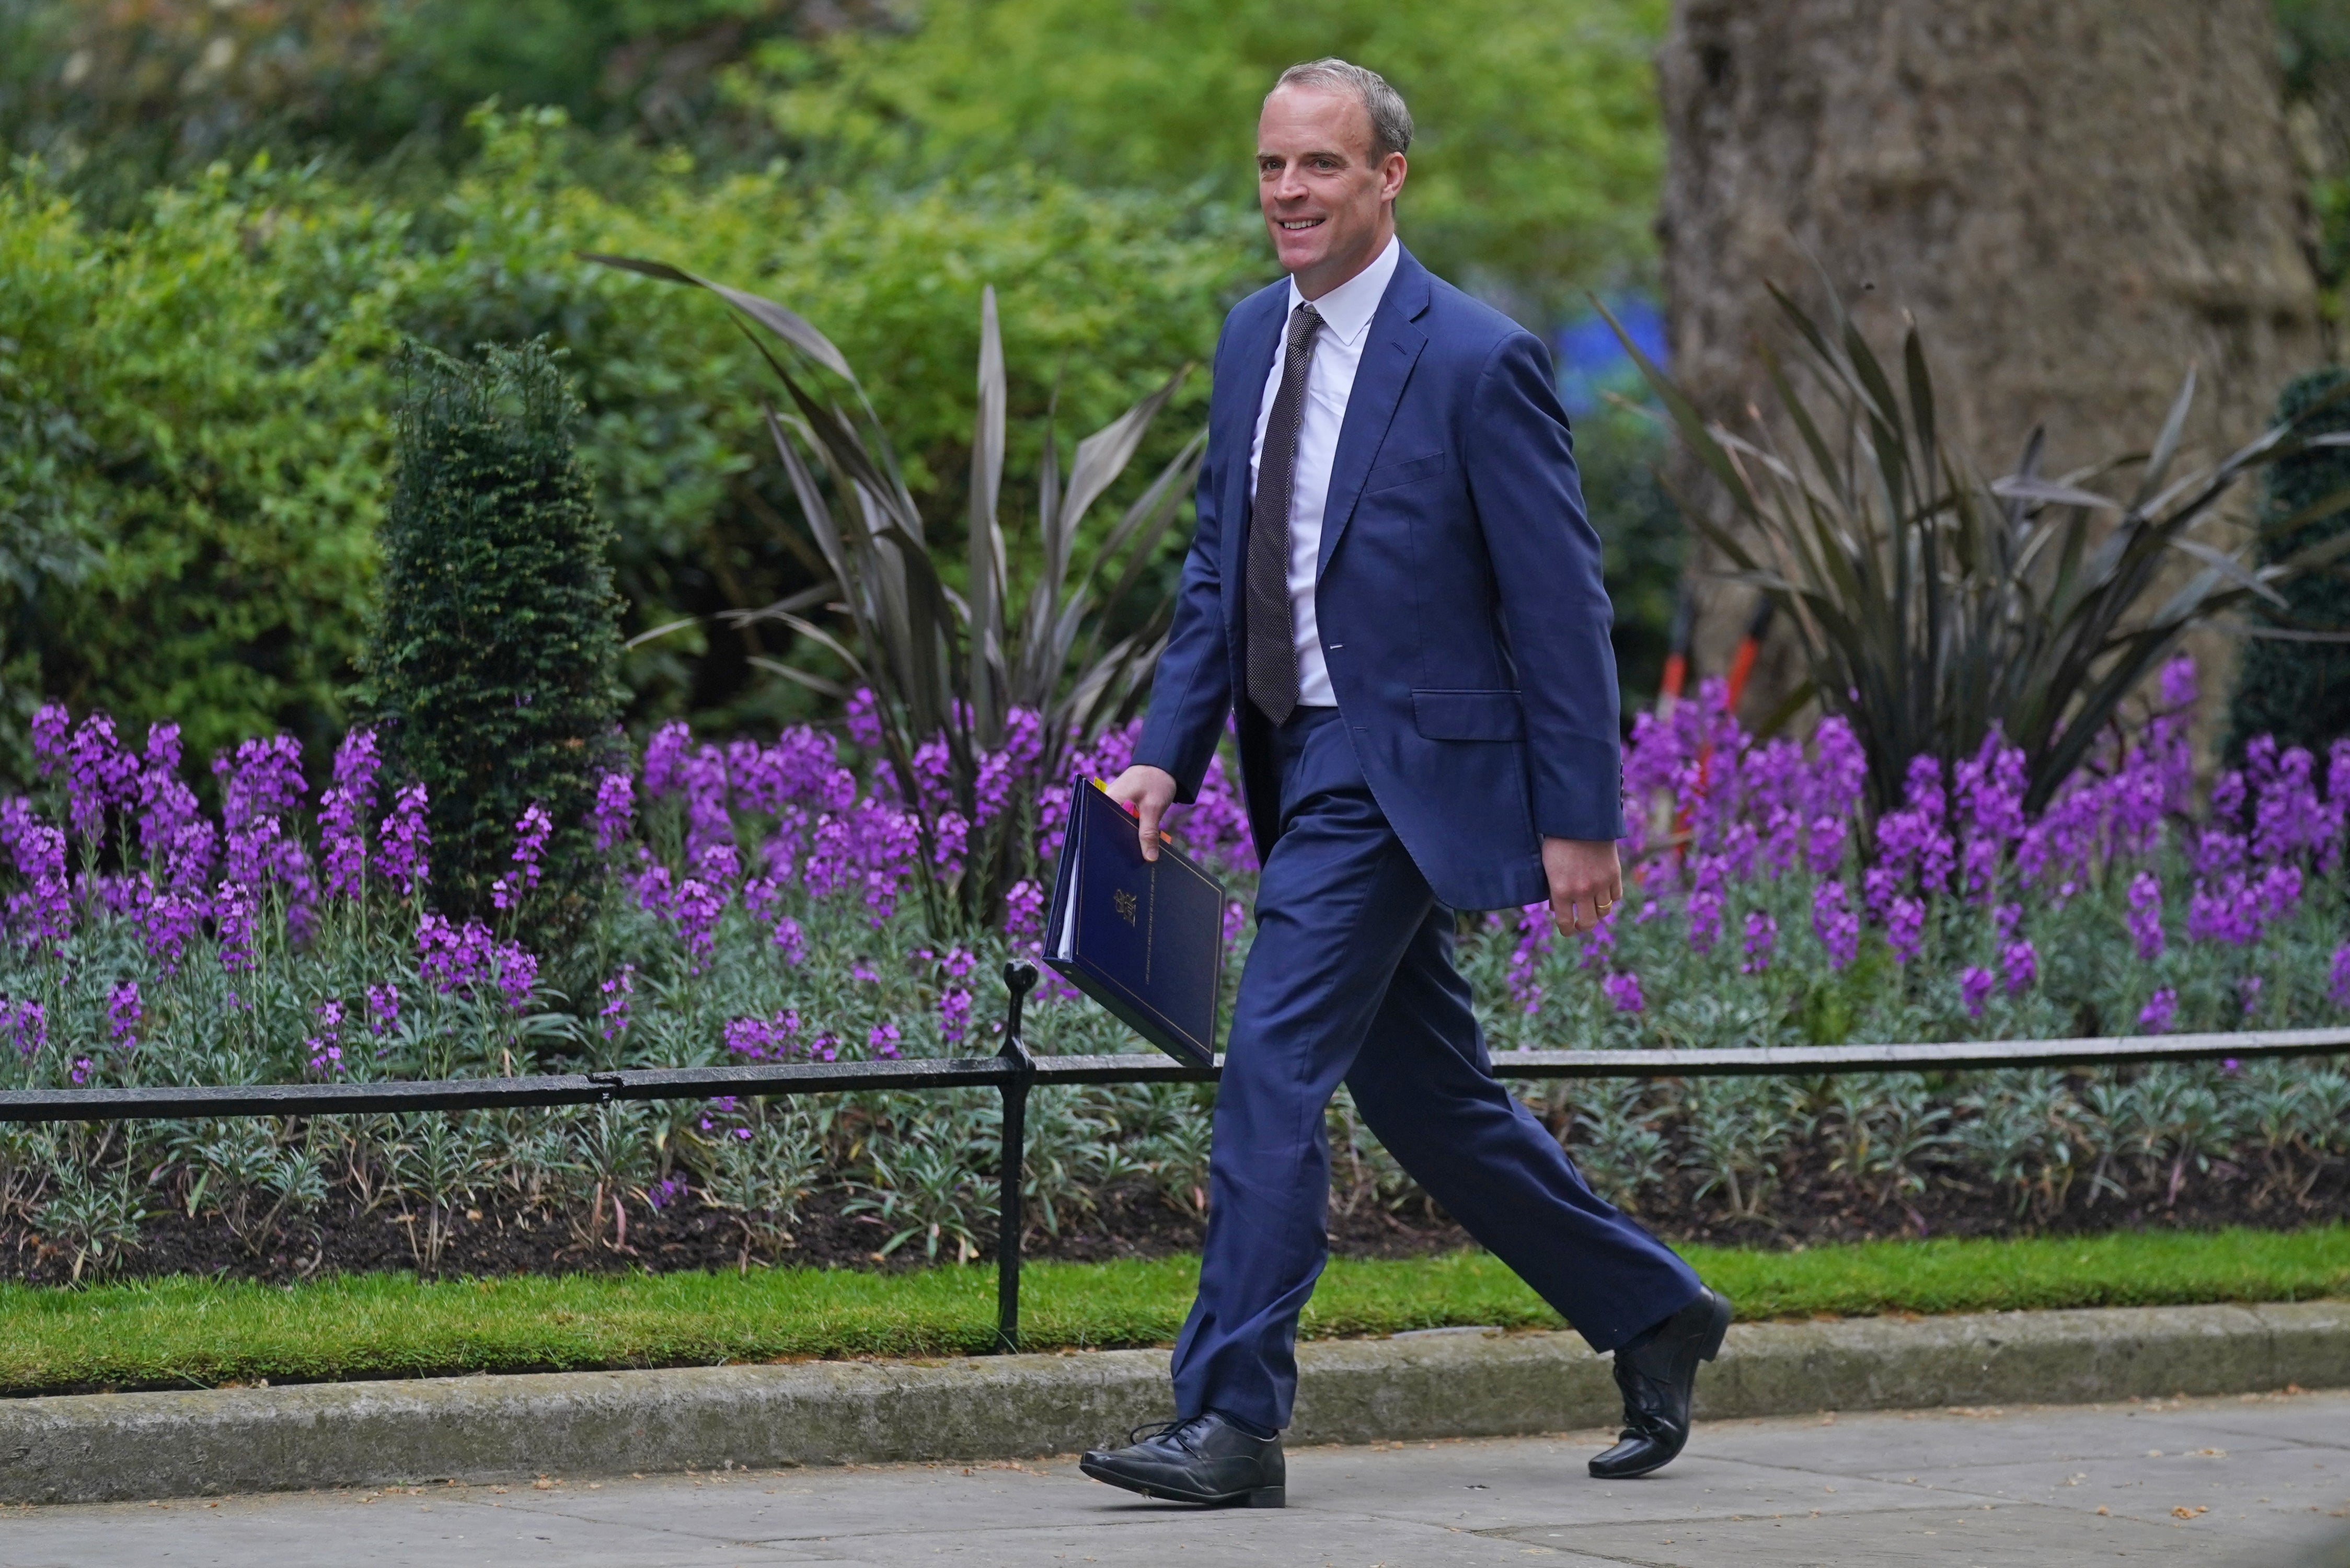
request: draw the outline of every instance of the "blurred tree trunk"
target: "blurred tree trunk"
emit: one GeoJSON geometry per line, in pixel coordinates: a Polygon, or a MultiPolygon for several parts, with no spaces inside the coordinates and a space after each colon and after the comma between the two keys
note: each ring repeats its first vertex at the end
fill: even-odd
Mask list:
{"type": "MultiPolygon", "coordinates": [[[[2034,426],[2046,426],[2051,471],[2147,448],[2190,364],[2201,379],[2189,443],[2208,457],[2262,429],[2282,384],[2322,358],[2308,204],[2284,124],[2271,0],[1679,0],[1658,65],[1670,153],[1660,221],[1673,371],[1711,416],[1740,424],[1761,397],[1756,334],[1779,330],[1765,279],[1818,304],[1817,260],[1880,350],[1896,344],[1904,311],[1920,322],[1941,392],[1943,425],[1986,472],[2006,472],[2034,426]]],[[[1752,599],[1749,591],[1715,583],[1704,588],[1699,668],[1720,671],[1752,599]]],[[[1774,649],[1749,693],[1748,720],[1765,714],[1796,681],[1789,649],[1774,649]]],[[[2224,691],[2224,671],[2205,678],[2207,700],[2224,691]]]]}

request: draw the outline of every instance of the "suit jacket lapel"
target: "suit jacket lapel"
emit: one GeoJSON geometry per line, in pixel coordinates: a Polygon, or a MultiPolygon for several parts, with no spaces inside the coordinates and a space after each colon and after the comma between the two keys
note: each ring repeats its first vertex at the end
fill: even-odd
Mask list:
{"type": "Polygon", "coordinates": [[[1317,556],[1317,576],[1326,571],[1351,516],[1367,473],[1390,423],[1401,394],[1427,339],[1415,322],[1430,302],[1430,276],[1406,249],[1368,328],[1334,457],[1317,556]]]}

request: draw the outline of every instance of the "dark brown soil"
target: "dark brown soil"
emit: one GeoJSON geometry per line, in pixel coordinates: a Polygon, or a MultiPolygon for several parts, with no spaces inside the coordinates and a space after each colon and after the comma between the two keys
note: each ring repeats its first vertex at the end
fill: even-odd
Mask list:
{"type": "MultiPolygon", "coordinates": [[[[1716,1196],[1699,1202],[1679,1176],[1642,1204],[1638,1216],[1665,1240],[1772,1248],[1887,1237],[2073,1234],[2136,1230],[2209,1230],[2232,1225],[2287,1229],[2350,1219],[2350,1162],[2277,1174],[2225,1164],[2188,1174],[2169,1202],[2167,1171],[2113,1172],[2130,1190],[2126,1199],[2077,1181],[2060,1208],[2016,1210],[2011,1198],[1940,1175],[1920,1194],[1862,1192],[1826,1170],[1824,1157],[1784,1173],[1757,1215],[1731,1215],[1716,1196]]],[[[687,1193],[660,1210],[632,1198],[624,1240],[608,1210],[592,1236],[587,1217],[492,1199],[452,1217],[439,1271],[451,1276],[732,1269],[755,1262],[889,1270],[918,1267],[929,1261],[920,1239],[884,1257],[888,1231],[869,1216],[843,1213],[843,1197],[827,1192],[807,1201],[788,1246],[774,1252],[748,1238],[737,1218],[687,1193]]],[[[418,1270],[423,1216],[361,1208],[339,1189],[322,1211],[250,1247],[209,1212],[192,1220],[178,1207],[150,1214],[115,1278],[193,1274],[284,1282],[324,1273],[418,1270]]],[[[1146,1189],[1117,1189],[1088,1211],[1062,1210],[1057,1232],[1032,1228],[1026,1255],[1083,1262],[1159,1256],[1199,1247],[1202,1221],[1146,1189]]],[[[1472,1244],[1470,1236],[1422,1199],[1390,1209],[1366,1191],[1335,1195],[1329,1225],[1334,1253],[1353,1258],[1424,1256],[1472,1244]]],[[[72,1255],[43,1241],[17,1217],[0,1223],[0,1280],[59,1284],[71,1277],[72,1255]]]]}

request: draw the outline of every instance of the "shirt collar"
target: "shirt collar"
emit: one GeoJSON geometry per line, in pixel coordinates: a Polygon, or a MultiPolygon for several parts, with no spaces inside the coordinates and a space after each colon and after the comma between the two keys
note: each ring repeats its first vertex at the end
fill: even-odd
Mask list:
{"type": "MultiPolygon", "coordinates": [[[[1324,329],[1352,347],[1367,328],[1399,263],[1399,241],[1392,235],[1385,249],[1360,273],[1312,303],[1324,323],[1324,329]]],[[[1297,306],[1305,302],[1293,275],[1289,284],[1289,310],[1293,315],[1297,306]]]]}

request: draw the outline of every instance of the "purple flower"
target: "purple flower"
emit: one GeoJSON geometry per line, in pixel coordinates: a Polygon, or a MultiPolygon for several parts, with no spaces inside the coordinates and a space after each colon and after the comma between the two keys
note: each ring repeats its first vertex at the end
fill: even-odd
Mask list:
{"type": "Polygon", "coordinates": [[[334,761],[332,778],[334,784],[348,791],[362,803],[371,802],[374,781],[380,766],[379,745],[372,730],[362,727],[348,731],[338,746],[334,761]]]}
{"type": "Polygon", "coordinates": [[[764,1020],[753,1016],[730,1020],[723,1027],[723,1035],[726,1049],[732,1054],[754,1060],[786,1059],[797,1051],[796,1039],[801,1024],[797,1011],[785,1009],[764,1020]]]}
{"type": "Polygon", "coordinates": [[[1602,988],[1619,1013],[1641,1013],[1645,1009],[1645,1000],[1640,982],[1637,975],[1627,971],[1607,975],[1601,982],[1602,988]]]}
{"type": "Polygon", "coordinates": [[[2007,990],[2011,995],[2020,994],[2035,982],[2038,975],[2036,949],[2029,940],[2018,940],[2008,944],[2002,949],[2001,957],[2002,971],[2007,990]]]}
{"type": "Polygon", "coordinates": [[[699,861],[715,846],[723,846],[731,852],[734,846],[733,823],[729,809],[729,784],[723,755],[715,746],[703,745],[678,770],[685,798],[687,826],[685,847],[689,860],[699,861]]]}
{"type": "Polygon", "coordinates": [[[445,917],[428,911],[420,918],[415,935],[419,954],[419,974],[444,994],[490,978],[494,939],[488,927],[470,919],[461,928],[452,926],[445,917]]]}
{"type": "Polygon", "coordinates": [[[2255,975],[2246,977],[2240,981],[2238,986],[2242,1015],[2249,1019],[2256,1012],[2262,988],[2262,977],[2255,975]]]}
{"type": "Polygon", "coordinates": [[[974,998],[969,990],[957,986],[943,990],[939,1000],[941,1040],[951,1046],[961,1043],[968,1033],[974,998]]]}
{"type": "Polygon", "coordinates": [[[140,912],[148,956],[157,961],[163,975],[176,974],[188,940],[197,933],[209,912],[208,900],[178,892],[161,893],[140,912]]]}
{"type": "Polygon", "coordinates": [[[868,1049],[872,1056],[885,1060],[896,1060],[900,1054],[901,1032],[897,1024],[889,1023],[884,1023],[875,1026],[868,1033],[868,1049]]]}
{"type": "Polygon", "coordinates": [[[1982,1015],[1984,1005],[1995,984],[1994,977],[1989,971],[1979,966],[1969,966],[1962,973],[1960,982],[1961,999],[1970,1018],[1979,1018],[1982,1015]]]}
{"type": "Polygon", "coordinates": [[[300,765],[299,746],[292,737],[282,733],[265,740],[254,739],[241,742],[233,753],[224,752],[216,756],[212,768],[223,789],[224,820],[232,832],[265,818],[287,816],[297,807],[307,790],[300,765]]]}
{"type": "Polygon", "coordinates": [[[1718,934],[1724,901],[1722,884],[1728,868],[1722,857],[1700,854],[1690,857],[1692,886],[1687,900],[1688,937],[1691,949],[1700,953],[1710,952],[1718,934]]]}
{"type": "Polygon", "coordinates": [[[1742,972],[1752,974],[1762,972],[1768,969],[1773,957],[1777,931],[1776,920],[1766,911],[1757,910],[1749,913],[1745,919],[1744,961],[1741,965],[1742,972]]]}
{"type": "Polygon", "coordinates": [[[388,982],[366,988],[365,999],[372,1032],[380,1034],[397,1027],[400,1013],[400,994],[395,983],[388,982]]]}
{"type": "Polygon", "coordinates": [[[493,886],[493,907],[505,910],[519,902],[519,892],[537,888],[541,875],[541,859],[553,827],[552,820],[537,803],[531,804],[516,826],[517,841],[511,858],[521,882],[518,889],[504,877],[495,879],[493,886]]]}
{"type": "Polygon", "coordinates": [[[1907,963],[1915,961],[1922,946],[1926,909],[1922,901],[1904,896],[1891,900],[1887,921],[1887,940],[1899,962],[1907,963]]]}
{"type": "Polygon", "coordinates": [[[377,854],[377,867],[399,887],[403,897],[417,898],[429,879],[431,838],[427,824],[429,800],[425,785],[417,782],[397,791],[392,809],[383,824],[377,854]]]}
{"type": "Polygon", "coordinates": [[[2260,924],[2258,898],[2241,873],[2232,872],[2209,881],[2199,880],[2190,898],[2186,928],[2189,940],[2218,942],[2244,947],[2257,938],[2260,924]]]}
{"type": "Polygon", "coordinates": [[[881,744],[882,733],[878,711],[878,699],[870,688],[860,688],[848,698],[845,710],[846,725],[852,742],[868,751],[878,750],[881,744]]]}
{"type": "Polygon", "coordinates": [[[366,862],[364,828],[368,807],[345,786],[332,785],[323,793],[320,803],[319,826],[325,856],[327,897],[357,899],[363,896],[366,862]]]}
{"type": "Polygon", "coordinates": [[[596,800],[588,819],[599,852],[608,852],[629,834],[634,815],[634,786],[632,777],[626,772],[605,773],[598,781],[596,800]]]}
{"type": "Polygon", "coordinates": [[[1859,915],[1850,909],[1846,888],[1841,880],[1831,879],[1821,882],[1814,889],[1813,920],[1814,932],[1826,952],[1832,970],[1840,971],[1856,958],[1860,926],[1859,915]]]}
{"type": "Polygon", "coordinates": [[[599,1013],[603,1038],[608,1041],[616,1040],[630,1026],[636,970],[634,964],[623,963],[612,976],[599,983],[599,991],[604,999],[599,1013]]]}
{"type": "Polygon", "coordinates": [[[2299,901],[2303,889],[2303,872],[2297,865],[2270,865],[2262,870],[2251,890],[2263,921],[2272,922],[2283,919],[2299,901]]]}
{"type": "Polygon", "coordinates": [[[135,981],[123,981],[109,989],[107,1004],[107,1032],[110,1043],[125,1050],[135,1049],[139,1042],[134,1031],[142,1021],[143,1012],[139,985],[135,981]]]}
{"type": "Polygon", "coordinates": [[[2350,1010],[2350,943],[2345,943],[2334,952],[2331,962],[2329,998],[2339,1007],[2350,1010]]]}
{"type": "Polygon", "coordinates": [[[1540,958],[1550,950],[1549,933],[1555,929],[1547,901],[1525,905],[1519,913],[1520,937],[1509,962],[1507,982],[1512,997],[1521,1004],[1524,1013],[1530,1016],[1539,1013],[1544,992],[1535,977],[1540,958]]]}
{"type": "Polygon", "coordinates": [[[19,999],[12,1001],[0,1001],[0,1027],[5,1027],[20,1056],[29,1058],[44,1049],[47,1043],[47,1021],[43,1004],[36,1001],[19,999]]]}
{"type": "Polygon", "coordinates": [[[102,712],[92,712],[85,718],[69,741],[66,754],[69,814],[74,832],[92,842],[102,836],[109,806],[136,800],[137,763],[121,746],[111,717],[102,712]]]}
{"type": "Polygon", "coordinates": [[[2141,871],[2132,880],[2126,894],[2130,911],[2126,923],[2142,961],[2152,961],[2162,956],[2166,941],[2161,915],[2162,893],[2159,879],[2150,871],[2141,871]]]}
{"type": "Polygon", "coordinates": [[[66,758],[70,729],[70,717],[63,705],[52,702],[43,705],[36,713],[31,725],[31,736],[39,773],[46,777],[66,758]]]}
{"type": "Polygon", "coordinates": [[[804,933],[799,922],[787,915],[781,918],[775,926],[772,936],[772,944],[777,950],[787,967],[797,967],[804,960],[806,949],[804,933]]]}
{"type": "Polygon", "coordinates": [[[247,887],[234,880],[223,880],[218,887],[211,913],[215,924],[219,957],[224,969],[234,974],[254,968],[253,946],[256,909],[255,900],[247,887]]]}
{"type": "Polygon", "coordinates": [[[2174,988],[2165,987],[2156,991],[2140,1012],[2137,1022],[2141,1029],[2149,1033],[2166,1033],[2170,1028],[2177,1010],[2177,996],[2174,988]]]}
{"type": "Polygon", "coordinates": [[[373,784],[380,766],[377,742],[372,732],[362,728],[349,731],[337,748],[332,784],[321,796],[319,822],[326,861],[326,889],[328,896],[356,899],[363,896],[366,865],[365,827],[373,809],[373,784]]]}
{"type": "Polygon", "coordinates": [[[647,743],[644,766],[644,787],[648,799],[660,799],[675,790],[682,781],[682,767],[691,742],[689,727],[682,722],[673,722],[659,727],[647,743]]]}
{"type": "Polygon", "coordinates": [[[1003,926],[1007,937],[1016,943],[1036,938],[1039,934],[1040,921],[1045,907],[1044,889],[1035,881],[1024,879],[1005,891],[1003,926]]]}
{"type": "Polygon", "coordinates": [[[72,930],[74,912],[70,884],[66,872],[66,843],[64,832],[34,817],[26,803],[18,798],[0,810],[0,834],[11,849],[17,870],[31,886],[8,896],[7,917],[19,940],[39,950],[55,952],[72,930]]]}
{"type": "Polygon", "coordinates": [[[714,951],[714,931],[728,901],[724,890],[691,877],[681,883],[670,901],[670,913],[683,944],[697,971],[714,951]]]}
{"type": "Polygon", "coordinates": [[[2193,704],[2197,695],[2197,668],[2192,656],[2181,655],[2165,664],[2159,675],[2160,701],[2166,710],[2176,711],[2193,704]]]}
{"type": "Polygon", "coordinates": [[[343,1020],[343,1008],[339,1000],[328,999],[317,1003],[314,1012],[317,1023],[318,1033],[304,1042],[309,1055],[309,1067],[315,1072],[330,1075],[343,1070],[343,1054],[339,1042],[339,1032],[343,1020]]]}
{"type": "Polygon", "coordinates": [[[510,1010],[516,1012],[525,1012],[531,1000],[537,981],[539,961],[536,956],[516,942],[503,942],[492,950],[491,963],[495,981],[510,1010]]]}

